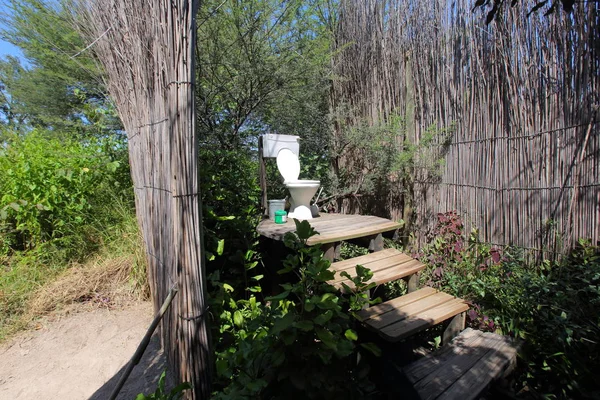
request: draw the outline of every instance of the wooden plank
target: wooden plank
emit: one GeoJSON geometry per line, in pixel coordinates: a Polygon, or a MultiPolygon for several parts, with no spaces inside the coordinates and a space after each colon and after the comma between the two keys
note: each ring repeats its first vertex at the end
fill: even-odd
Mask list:
{"type": "Polygon", "coordinates": [[[496,377],[500,376],[504,368],[509,365],[516,357],[516,350],[506,338],[495,334],[467,329],[440,352],[411,364],[404,372],[406,376],[413,384],[422,399],[474,399],[496,377]]]}
{"type": "Polygon", "coordinates": [[[510,366],[516,357],[517,350],[505,338],[495,335],[495,343],[485,355],[478,360],[476,364],[458,379],[448,390],[437,398],[441,400],[450,400],[459,398],[474,399],[495,379],[503,374],[504,370],[510,366]]]}
{"type": "Polygon", "coordinates": [[[468,327],[460,335],[453,339],[450,343],[434,353],[428,355],[414,362],[402,370],[411,384],[415,384],[429,374],[434,374],[438,368],[443,368],[446,361],[453,357],[457,352],[461,352],[462,348],[473,347],[480,338],[479,332],[468,327]]]}
{"type": "Polygon", "coordinates": [[[464,330],[466,322],[466,313],[462,312],[452,318],[446,327],[443,333],[442,338],[442,344],[446,344],[450,342],[453,338],[459,335],[462,330],[464,330]]]}
{"type": "Polygon", "coordinates": [[[384,221],[390,221],[376,217],[357,215],[353,215],[349,218],[345,218],[340,220],[331,220],[319,223],[320,222],[312,223],[317,219],[310,220],[309,222],[313,228],[321,234],[329,233],[342,232],[349,230],[354,230],[371,226],[375,226],[384,221]]]}
{"type": "MultiPolygon", "coordinates": [[[[396,255],[379,260],[374,260],[360,265],[371,270],[374,273],[381,272],[391,268],[403,269],[407,263],[406,269],[411,268],[413,264],[409,264],[414,261],[419,265],[423,265],[423,264],[407,255],[402,254],[396,255]]],[[[343,271],[353,274],[356,268],[359,263],[353,263],[342,269],[334,268],[336,272],[335,282],[343,280],[344,278],[339,276],[343,271]]]]}
{"type": "Polygon", "coordinates": [[[418,289],[419,277],[417,273],[408,276],[406,280],[407,284],[407,289],[408,293],[414,292],[418,289]]]}
{"type": "MultiPolygon", "coordinates": [[[[452,356],[436,369],[431,371],[422,379],[413,386],[418,393],[422,400],[436,399],[445,391],[453,385],[463,375],[477,364],[477,362],[489,352],[490,346],[494,346],[494,342],[488,342],[486,337],[479,335],[471,342],[473,346],[466,348],[464,347],[453,353],[452,356]]],[[[457,398],[463,399],[469,397],[467,393],[465,393],[457,398]]]]}
{"type": "MultiPolygon", "coordinates": [[[[309,221],[311,225],[319,234],[309,239],[308,244],[313,245],[328,243],[360,237],[365,236],[374,235],[392,230],[398,229],[401,225],[388,219],[372,216],[336,214],[320,214],[322,215],[309,221]]],[[[265,219],[258,224],[257,230],[261,235],[274,240],[282,240],[285,233],[295,231],[295,222],[291,218],[286,224],[276,224],[269,219],[265,219]]]]}
{"type": "Polygon", "coordinates": [[[325,243],[350,239],[384,232],[397,229],[402,225],[392,221],[387,222],[382,222],[376,225],[370,226],[363,228],[332,234],[321,234],[310,238],[307,242],[310,245],[325,243]]]}
{"type": "MultiPolygon", "coordinates": [[[[404,278],[415,274],[424,268],[423,264],[416,260],[413,260],[397,265],[392,264],[384,269],[377,270],[373,270],[373,276],[368,282],[369,284],[373,282],[379,285],[392,281],[404,278]]],[[[336,287],[341,288],[343,283],[346,283],[351,289],[355,285],[349,280],[336,274],[335,280],[331,284],[336,287]]],[[[356,276],[355,271],[349,270],[347,272],[352,276],[356,276]]]]}
{"type": "Polygon", "coordinates": [[[384,243],[383,236],[381,233],[377,234],[373,237],[369,238],[369,243],[368,247],[369,251],[378,252],[383,250],[384,248],[384,243]]]}
{"type": "Polygon", "coordinates": [[[339,242],[331,242],[333,243],[328,243],[323,245],[321,248],[323,251],[323,258],[328,260],[332,262],[336,259],[340,258],[341,247],[341,243],[339,242]]]}
{"type": "Polygon", "coordinates": [[[401,307],[412,302],[416,301],[439,292],[437,290],[430,287],[424,287],[424,288],[397,298],[388,301],[380,304],[375,305],[365,310],[363,310],[357,313],[358,318],[362,321],[364,321],[374,316],[393,309],[396,307],[401,307]]]}
{"type": "Polygon", "coordinates": [[[331,268],[339,271],[343,270],[347,268],[352,268],[359,264],[364,266],[368,263],[396,255],[403,254],[396,249],[386,249],[381,251],[361,256],[356,257],[346,260],[336,262],[331,264],[331,268]]]}
{"type": "MultiPolygon", "coordinates": [[[[416,260],[412,260],[399,266],[392,266],[383,270],[375,271],[371,279],[366,282],[369,283],[375,283],[378,285],[404,278],[408,276],[415,276],[416,273],[424,268],[423,264],[416,260]]],[[[345,283],[349,288],[354,289],[354,283],[347,279],[336,275],[336,279],[340,279],[331,283],[335,287],[340,289],[344,287],[341,283],[345,283]]],[[[356,275],[354,271],[346,271],[352,276],[356,275]]],[[[414,291],[417,287],[413,287],[408,291],[414,291]]]]}
{"type": "Polygon", "coordinates": [[[422,330],[440,323],[460,313],[468,310],[468,306],[460,299],[454,299],[441,305],[428,309],[417,315],[405,319],[397,323],[385,327],[381,329],[380,333],[390,341],[398,341],[422,330]]]}
{"type": "Polygon", "coordinates": [[[420,318],[423,312],[432,308],[441,306],[455,299],[451,295],[441,292],[439,292],[403,306],[395,308],[384,313],[376,315],[365,321],[369,326],[377,330],[380,330],[385,327],[396,324],[402,324],[405,320],[409,320],[412,318],[420,318]]]}
{"type": "Polygon", "coordinates": [[[400,279],[413,274],[425,268],[425,265],[419,261],[414,259],[407,262],[397,265],[391,266],[390,268],[382,269],[378,270],[374,277],[377,281],[379,285],[380,284],[394,280],[400,279]]]}
{"type": "Polygon", "coordinates": [[[308,221],[311,225],[319,234],[341,232],[345,230],[350,229],[355,227],[358,228],[373,225],[378,223],[378,221],[372,221],[365,218],[367,216],[354,215],[342,218],[336,220],[318,221],[318,218],[313,219],[308,221]]]}

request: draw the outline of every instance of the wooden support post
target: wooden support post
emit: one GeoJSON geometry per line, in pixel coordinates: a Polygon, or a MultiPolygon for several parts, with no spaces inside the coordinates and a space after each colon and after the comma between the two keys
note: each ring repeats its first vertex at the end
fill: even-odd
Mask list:
{"type": "Polygon", "coordinates": [[[442,340],[442,344],[444,345],[448,343],[455,337],[459,335],[465,328],[466,317],[466,313],[463,312],[453,317],[447,325],[443,333],[442,340]]]}
{"type": "Polygon", "coordinates": [[[263,139],[261,135],[258,140],[258,147],[259,169],[259,182],[261,190],[261,197],[260,206],[262,209],[263,216],[268,215],[268,202],[267,195],[266,172],[266,168],[265,161],[263,157],[263,139]]]}
{"type": "Polygon", "coordinates": [[[383,233],[351,239],[347,241],[356,245],[368,248],[369,251],[374,252],[383,250],[384,246],[383,233]]]}
{"type": "Polygon", "coordinates": [[[324,258],[332,262],[336,259],[340,259],[340,254],[341,242],[331,242],[333,243],[328,243],[321,245],[321,247],[324,253],[324,258]]]}
{"type": "Polygon", "coordinates": [[[374,252],[383,250],[384,246],[384,243],[383,236],[380,232],[379,234],[373,236],[368,239],[370,239],[369,244],[369,251],[370,251],[374,252]]]}
{"type": "Polygon", "coordinates": [[[418,289],[418,281],[419,283],[418,273],[413,273],[415,274],[410,275],[403,279],[406,280],[408,293],[415,291],[418,289]]]}

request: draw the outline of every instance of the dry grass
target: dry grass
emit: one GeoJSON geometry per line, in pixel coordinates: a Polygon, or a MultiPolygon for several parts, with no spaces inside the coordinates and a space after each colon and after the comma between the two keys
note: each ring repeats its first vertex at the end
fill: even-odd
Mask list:
{"type": "Polygon", "coordinates": [[[148,298],[148,287],[140,287],[132,278],[132,271],[136,262],[136,255],[108,258],[99,256],[84,264],[76,264],[66,270],[52,281],[38,288],[27,301],[24,313],[15,319],[4,333],[6,339],[25,329],[32,328],[40,318],[57,316],[62,314],[86,310],[93,308],[114,308],[124,306],[133,302],[140,301],[148,298]]]}
{"type": "Polygon", "coordinates": [[[97,260],[91,263],[77,265],[67,270],[54,281],[38,289],[28,303],[26,315],[34,317],[45,315],[53,311],[58,310],[65,306],[75,303],[85,303],[92,302],[102,306],[116,305],[124,300],[140,298],[129,279],[133,264],[133,257],[120,257],[115,259],[105,260],[97,260]]]}

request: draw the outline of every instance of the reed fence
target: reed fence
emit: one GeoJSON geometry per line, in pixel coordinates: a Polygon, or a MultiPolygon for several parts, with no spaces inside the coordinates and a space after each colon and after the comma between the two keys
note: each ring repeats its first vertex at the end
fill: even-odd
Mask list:
{"type": "Polygon", "coordinates": [[[157,312],[173,286],[180,291],[160,324],[161,339],[170,370],[179,382],[190,382],[195,391],[186,391],[186,399],[210,398],[210,373],[212,365],[208,334],[200,198],[198,176],[198,139],[195,128],[196,114],[194,103],[196,16],[198,2],[185,0],[159,1],[79,0],[79,27],[89,38],[106,74],[106,83],[127,132],[132,176],[135,190],[136,212],[147,252],[149,281],[154,308],[157,312]]]}
{"type": "MultiPolygon", "coordinates": [[[[387,203],[388,216],[409,220],[420,245],[432,234],[437,213],[455,210],[465,219],[467,229],[478,227],[482,240],[500,245],[513,245],[531,250],[538,255],[552,256],[570,247],[580,238],[589,238],[595,243],[600,240],[600,136],[598,120],[600,55],[600,5],[596,2],[578,2],[573,13],[544,16],[540,13],[526,14],[535,1],[519,2],[519,7],[508,8],[499,21],[486,25],[484,12],[471,12],[473,1],[455,1],[343,0],[340,11],[336,45],[339,52],[334,63],[337,78],[332,91],[333,108],[348,104],[355,115],[345,121],[351,125],[366,121],[375,124],[387,121],[394,112],[404,117],[404,129],[398,131],[397,143],[400,151],[409,144],[418,144],[432,126],[438,129],[453,127],[450,138],[443,135],[416,158],[444,160],[441,172],[424,163],[415,162],[409,178],[391,181],[402,189],[380,194],[380,201],[387,203]]],[[[343,162],[351,166],[353,153],[340,151],[343,162]]],[[[346,204],[346,212],[363,211],[355,205],[346,204]]],[[[335,135],[340,136],[342,127],[336,126],[335,135]]],[[[331,147],[336,148],[335,136],[331,147]]]]}

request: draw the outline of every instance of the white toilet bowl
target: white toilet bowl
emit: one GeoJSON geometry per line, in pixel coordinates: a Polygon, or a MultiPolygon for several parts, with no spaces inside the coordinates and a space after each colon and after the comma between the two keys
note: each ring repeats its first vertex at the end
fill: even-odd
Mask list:
{"type": "Polygon", "coordinates": [[[299,180],[300,165],[297,155],[290,150],[285,148],[280,150],[277,156],[277,165],[280,172],[284,179],[284,183],[290,192],[291,202],[291,207],[287,217],[298,219],[313,219],[310,207],[310,201],[315,194],[320,185],[320,181],[316,180],[299,180]]]}

